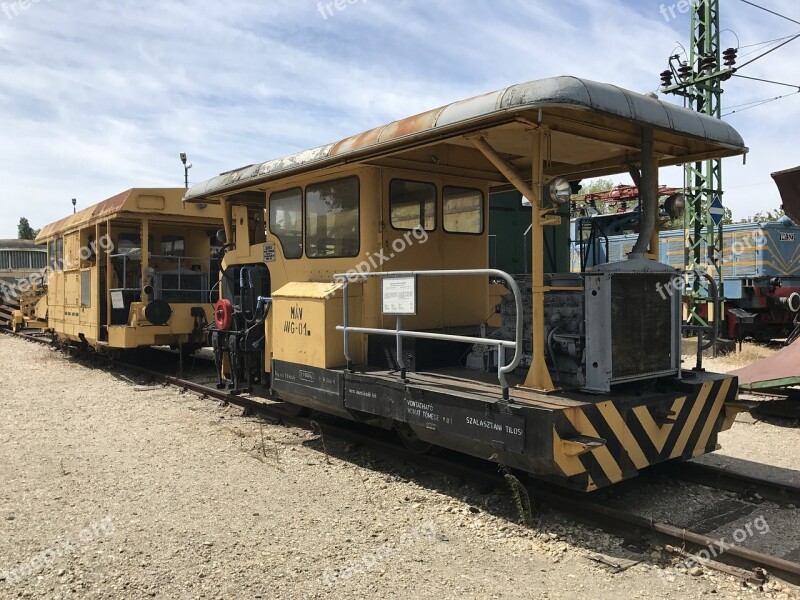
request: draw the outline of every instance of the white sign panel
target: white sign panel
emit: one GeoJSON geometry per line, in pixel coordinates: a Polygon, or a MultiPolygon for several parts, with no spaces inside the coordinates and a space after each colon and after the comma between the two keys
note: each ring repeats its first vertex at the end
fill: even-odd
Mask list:
{"type": "Polygon", "coordinates": [[[122,291],[111,291],[111,301],[113,309],[124,309],[124,302],[123,295],[122,291]]]}
{"type": "Polygon", "coordinates": [[[416,277],[412,276],[406,276],[402,277],[382,278],[382,300],[383,314],[390,315],[416,315],[416,302],[417,298],[416,289],[416,277]]]}

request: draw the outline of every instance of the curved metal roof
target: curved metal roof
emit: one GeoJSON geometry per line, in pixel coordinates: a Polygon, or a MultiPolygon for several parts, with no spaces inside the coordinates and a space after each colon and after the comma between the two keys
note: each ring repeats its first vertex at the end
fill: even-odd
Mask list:
{"type": "Polygon", "coordinates": [[[188,201],[206,199],[298,173],[368,157],[403,147],[411,142],[423,142],[462,133],[499,122],[506,121],[515,114],[550,107],[591,111],[709,141],[718,146],[740,153],[747,151],[743,140],[736,130],[724,121],[612,85],[570,76],[561,76],[516,85],[480,96],[460,101],[350,137],[335,143],[225,173],[190,188],[183,199],[188,201]]]}
{"type": "Polygon", "coordinates": [[[36,243],[41,244],[52,238],[59,236],[65,233],[92,225],[99,221],[115,218],[125,212],[146,214],[169,215],[178,215],[182,218],[191,217],[203,217],[217,219],[221,219],[219,210],[215,207],[206,214],[202,214],[195,210],[199,206],[188,206],[180,201],[182,196],[183,188],[131,188],[52,223],[42,227],[37,236],[36,243]],[[164,198],[164,207],[156,209],[151,206],[138,205],[141,197],[151,197],[164,198]]]}
{"type": "Polygon", "coordinates": [[[0,239],[0,250],[33,250],[41,252],[45,250],[38,246],[36,246],[34,240],[6,239],[0,239]]]}

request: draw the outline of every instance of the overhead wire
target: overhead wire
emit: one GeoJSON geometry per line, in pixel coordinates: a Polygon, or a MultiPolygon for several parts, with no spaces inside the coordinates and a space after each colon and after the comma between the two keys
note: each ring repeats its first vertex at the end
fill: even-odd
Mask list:
{"type": "Polygon", "coordinates": [[[740,45],[737,49],[743,49],[750,48],[758,46],[762,46],[777,42],[779,42],[792,37],[792,35],[788,35],[782,37],[766,41],[742,46],[740,45]]]}
{"type": "Polygon", "coordinates": [[[769,13],[789,21],[794,23],[800,25],[800,21],[791,18],[787,16],[767,8],[753,2],[749,0],[739,0],[742,2],[749,5],[769,13]]]}
{"type": "Polygon", "coordinates": [[[773,47],[754,58],[737,67],[737,69],[741,69],[747,66],[768,55],[786,45],[799,38],[800,38],[800,33],[799,33],[792,36],[778,45],[773,47]]]}
{"type": "MultiPolygon", "coordinates": [[[[789,97],[800,94],[800,86],[756,77],[741,75],[736,72],[734,76],[744,79],[788,87],[797,88],[794,93],[781,95],[769,98],[744,103],[730,107],[738,110],[732,110],[722,115],[723,117],[748,110],[789,97]]],[[[759,47],[758,49],[741,56],[759,55],[737,67],[737,71],[751,64],[799,38],[800,32],[764,42],[742,46],[738,49],[759,47]],[[778,43],[773,47],[761,53],[764,47],[778,43]]],[[[799,21],[760,5],[750,0],[739,0],[744,3],[778,17],[794,23],[800,25],[799,21]]]]}
{"type": "Polygon", "coordinates": [[[796,88],[800,89],[800,85],[791,84],[782,82],[749,76],[734,74],[734,76],[739,78],[762,82],[767,83],[789,87],[796,88]]]}
{"type": "Polygon", "coordinates": [[[722,117],[728,116],[736,113],[740,113],[775,101],[789,97],[800,94],[800,89],[792,94],[787,94],[775,97],[743,104],[738,106],[746,107],[737,110],[733,110],[729,112],[723,114],[722,117]]]}
{"type": "MultiPolygon", "coordinates": [[[[787,36],[766,42],[751,45],[746,47],[750,48],[754,48],[756,46],[760,46],[755,49],[745,53],[739,55],[739,58],[747,57],[760,52],[765,48],[763,47],[773,44],[787,40],[791,41],[790,38],[794,38],[800,34],[800,32],[787,36]]],[[[739,51],[740,50],[745,47],[739,47],[739,51]]]]}

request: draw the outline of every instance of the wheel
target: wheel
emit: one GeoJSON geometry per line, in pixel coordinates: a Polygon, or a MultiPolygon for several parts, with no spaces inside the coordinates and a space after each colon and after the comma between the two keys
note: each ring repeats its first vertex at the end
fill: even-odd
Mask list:
{"type": "Polygon", "coordinates": [[[421,440],[408,424],[400,422],[396,422],[394,428],[402,444],[409,450],[415,453],[422,454],[432,453],[437,447],[433,444],[421,440]]]}
{"type": "Polygon", "coordinates": [[[285,402],[277,408],[278,411],[284,414],[288,417],[293,417],[298,418],[310,416],[312,412],[310,408],[287,402],[285,402]]]}

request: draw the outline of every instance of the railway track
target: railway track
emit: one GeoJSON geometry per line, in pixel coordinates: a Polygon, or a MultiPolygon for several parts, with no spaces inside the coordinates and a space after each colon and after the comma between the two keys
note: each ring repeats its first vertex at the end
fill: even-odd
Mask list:
{"type": "MultiPolygon", "coordinates": [[[[126,362],[121,366],[151,379],[203,398],[241,407],[245,414],[257,413],[273,420],[367,448],[372,452],[394,461],[402,461],[472,483],[480,487],[503,487],[508,485],[510,476],[524,489],[527,496],[538,505],[545,505],[578,521],[628,539],[635,538],[637,542],[670,547],[681,556],[691,558],[693,553],[712,548],[721,549],[719,539],[602,504],[596,495],[588,497],[524,475],[513,474],[488,462],[446,452],[436,455],[414,453],[398,442],[379,437],[381,431],[349,423],[344,425],[331,418],[318,419],[293,415],[285,403],[251,399],[245,396],[235,396],[207,385],[126,362]]],[[[663,471],[678,479],[717,489],[739,492],[755,491],[764,498],[779,503],[790,503],[800,506],[800,487],[754,477],[721,468],[693,463],[666,465],[663,471]]],[[[800,564],[738,545],[725,544],[724,552],[714,554],[716,560],[701,560],[704,566],[720,571],[757,586],[766,582],[768,573],[800,586],[800,564]]],[[[30,342],[50,345],[52,340],[40,334],[3,332],[30,342]]]]}
{"type": "Polygon", "coordinates": [[[759,398],[758,406],[751,411],[753,415],[759,418],[773,418],[784,419],[794,421],[800,421],[800,389],[788,389],[786,390],[776,390],[760,392],[748,392],[749,395],[759,398]]]}

